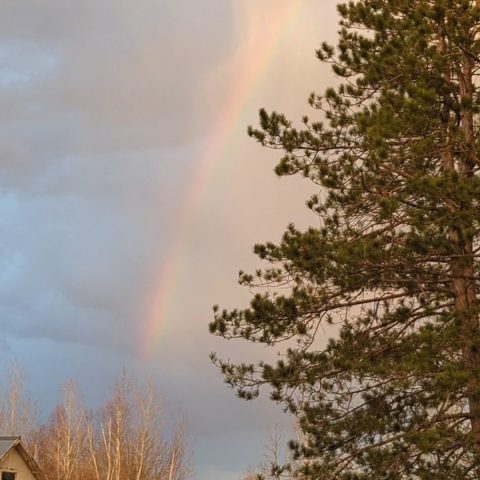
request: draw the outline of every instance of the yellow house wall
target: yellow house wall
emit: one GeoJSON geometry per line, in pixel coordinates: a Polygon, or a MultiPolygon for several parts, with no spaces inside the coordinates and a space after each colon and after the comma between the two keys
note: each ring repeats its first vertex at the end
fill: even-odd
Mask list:
{"type": "Polygon", "coordinates": [[[19,454],[16,449],[13,449],[7,456],[0,464],[0,471],[14,471],[16,474],[16,480],[36,480],[34,476],[31,472],[29,467],[19,454]]]}

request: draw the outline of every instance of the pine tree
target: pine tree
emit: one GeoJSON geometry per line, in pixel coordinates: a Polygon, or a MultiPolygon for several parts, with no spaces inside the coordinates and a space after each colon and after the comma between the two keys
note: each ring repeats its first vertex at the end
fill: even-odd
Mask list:
{"type": "Polygon", "coordinates": [[[228,382],[243,398],[254,398],[264,383],[272,388],[272,398],[298,417],[305,441],[291,443],[295,458],[303,460],[295,475],[305,479],[480,479],[480,343],[479,306],[480,204],[479,85],[477,79],[480,67],[480,5],[472,0],[355,0],[338,6],[341,22],[337,49],[324,43],[317,54],[321,62],[329,63],[339,78],[339,86],[309,97],[315,119],[305,118],[298,128],[281,113],[260,111],[260,128],[249,128],[249,134],[264,146],[285,151],[276,168],[278,176],[299,174],[319,185],[319,194],[308,201],[309,208],[319,217],[321,226],[300,231],[290,224],[279,244],[268,243],[255,246],[255,253],[269,265],[254,275],[240,273],[241,284],[258,288],[248,308],[229,311],[216,308],[210,331],[226,338],[238,337],[271,345],[287,341],[288,347],[275,364],[234,364],[214,358],[228,382]]]}

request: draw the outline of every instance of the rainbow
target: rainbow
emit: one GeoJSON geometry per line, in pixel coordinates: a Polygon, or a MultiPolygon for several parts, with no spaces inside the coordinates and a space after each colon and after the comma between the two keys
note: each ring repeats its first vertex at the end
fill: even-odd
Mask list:
{"type": "Polygon", "coordinates": [[[255,93],[259,89],[284,38],[295,24],[305,0],[275,0],[275,8],[270,8],[267,16],[264,8],[242,1],[233,2],[237,19],[242,21],[242,25],[248,25],[250,34],[248,40],[237,53],[234,62],[236,83],[232,86],[230,94],[218,119],[213,138],[209,143],[193,177],[193,181],[187,190],[185,202],[179,213],[171,248],[161,269],[146,316],[141,343],[141,357],[148,358],[155,352],[164,329],[171,315],[176,291],[184,269],[184,253],[188,248],[189,234],[199,208],[217,171],[228,156],[228,152],[238,132],[244,133],[243,114],[255,93]]]}

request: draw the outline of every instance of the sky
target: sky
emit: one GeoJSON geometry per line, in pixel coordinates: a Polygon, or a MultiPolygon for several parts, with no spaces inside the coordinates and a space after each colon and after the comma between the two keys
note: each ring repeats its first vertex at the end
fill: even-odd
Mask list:
{"type": "Polygon", "coordinates": [[[207,333],[214,303],[226,308],[247,306],[251,293],[237,286],[238,270],[252,270],[261,265],[251,252],[254,243],[278,240],[289,221],[303,227],[316,222],[304,205],[313,187],[298,178],[278,179],[272,171],[280,153],[263,149],[246,135],[246,126],[255,123],[259,107],[285,112],[295,122],[310,112],[306,100],[311,91],[320,92],[335,81],[327,66],[318,64],[314,53],[322,41],[334,42],[337,22],[334,0],[1,0],[0,23],[0,364],[18,360],[29,373],[31,393],[44,415],[54,407],[61,385],[71,378],[78,382],[91,408],[103,401],[113,380],[125,367],[137,376],[152,378],[165,399],[169,414],[186,416],[196,480],[237,480],[260,461],[268,431],[276,425],[288,431],[293,421],[268,399],[268,392],[252,403],[236,399],[208,358],[210,351],[233,361],[275,357],[276,352],[242,342],[226,342],[207,333]]]}

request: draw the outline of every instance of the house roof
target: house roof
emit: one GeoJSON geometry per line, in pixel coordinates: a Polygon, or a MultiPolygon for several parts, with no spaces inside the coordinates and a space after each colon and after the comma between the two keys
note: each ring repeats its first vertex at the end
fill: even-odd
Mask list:
{"type": "Polygon", "coordinates": [[[41,480],[47,480],[46,476],[43,473],[37,463],[33,458],[27,451],[23,445],[20,436],[10,436],[6,437],[0,437],[0,462],[2,462],[7,455],[15,448],[19,454],[25,462],[29,467],[32,473],[36,479],[41,480]]]}
{"type": "Polygon", "coordinates": [[[20,437],[0,437],[0,461],[3,460],[4,456],[20,441],[20,437]]]}

